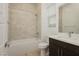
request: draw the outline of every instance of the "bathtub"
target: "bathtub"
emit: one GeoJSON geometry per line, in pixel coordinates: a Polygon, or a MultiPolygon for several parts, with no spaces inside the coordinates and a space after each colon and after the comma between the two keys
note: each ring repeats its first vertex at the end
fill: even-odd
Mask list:
{"type": "Polygon", "coordinates": [[[8,52],[8,55],[11,56],[35,56],[33,55],[38,56],[40,55],[40,51],[38,47],[39,39],[37,38],[28,38],[28,39],[14,40],[9,42],[10,46],[7,48],[8,52]]]}

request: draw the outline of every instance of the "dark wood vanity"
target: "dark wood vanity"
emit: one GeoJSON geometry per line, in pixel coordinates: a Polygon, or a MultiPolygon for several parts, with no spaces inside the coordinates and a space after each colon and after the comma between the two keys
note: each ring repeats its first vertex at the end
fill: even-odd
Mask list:
{"type": "Polygon", "coordinates": [[[65,42],[52,38],[49,38],[49,56],[79,56],[79,46],[76,46],[76,45],[65,42]]]}

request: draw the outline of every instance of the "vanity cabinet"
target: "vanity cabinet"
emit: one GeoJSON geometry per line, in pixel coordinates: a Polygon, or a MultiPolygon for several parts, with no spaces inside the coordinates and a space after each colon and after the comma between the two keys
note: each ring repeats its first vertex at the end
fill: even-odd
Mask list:
{"type": "Polygon", "coordinates": [[[57,40],[58,39],[49,38],[49,55],[52,56],[79,56],[79,46],[74,45],[69,43],[57,40]]]}
{"type": "Polygon", "coordinates": [[[60,47],[57,45],[53,44],[54,41],[50,38],[49,41],[49,55],[52,56],[57,56],[61,55],[60,47]]]}

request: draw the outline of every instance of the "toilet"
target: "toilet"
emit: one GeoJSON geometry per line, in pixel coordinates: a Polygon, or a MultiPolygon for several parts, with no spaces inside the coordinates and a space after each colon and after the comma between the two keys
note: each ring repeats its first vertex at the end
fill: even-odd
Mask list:
{"type": "Polygon", "coordinates": [[[39,45],[40,51],[41,49],[41,54],[39,55],[43,56],[46,56],[48,53],[48,49],[49,43],[45,42],[40,42],[39,45]],[[47,53],[46,54],[46,52],[47,52],[47,53]]]}

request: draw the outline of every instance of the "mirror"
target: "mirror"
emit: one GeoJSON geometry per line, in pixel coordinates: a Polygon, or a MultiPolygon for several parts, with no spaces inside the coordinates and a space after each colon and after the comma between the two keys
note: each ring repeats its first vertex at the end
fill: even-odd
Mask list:
{"type": "Polygon", "coordinates": [[[59,7],[59,32],[68,32],[79,33],[79,4],[77,3],[68,3],[70,4],[65,4],[59,7]]]}

